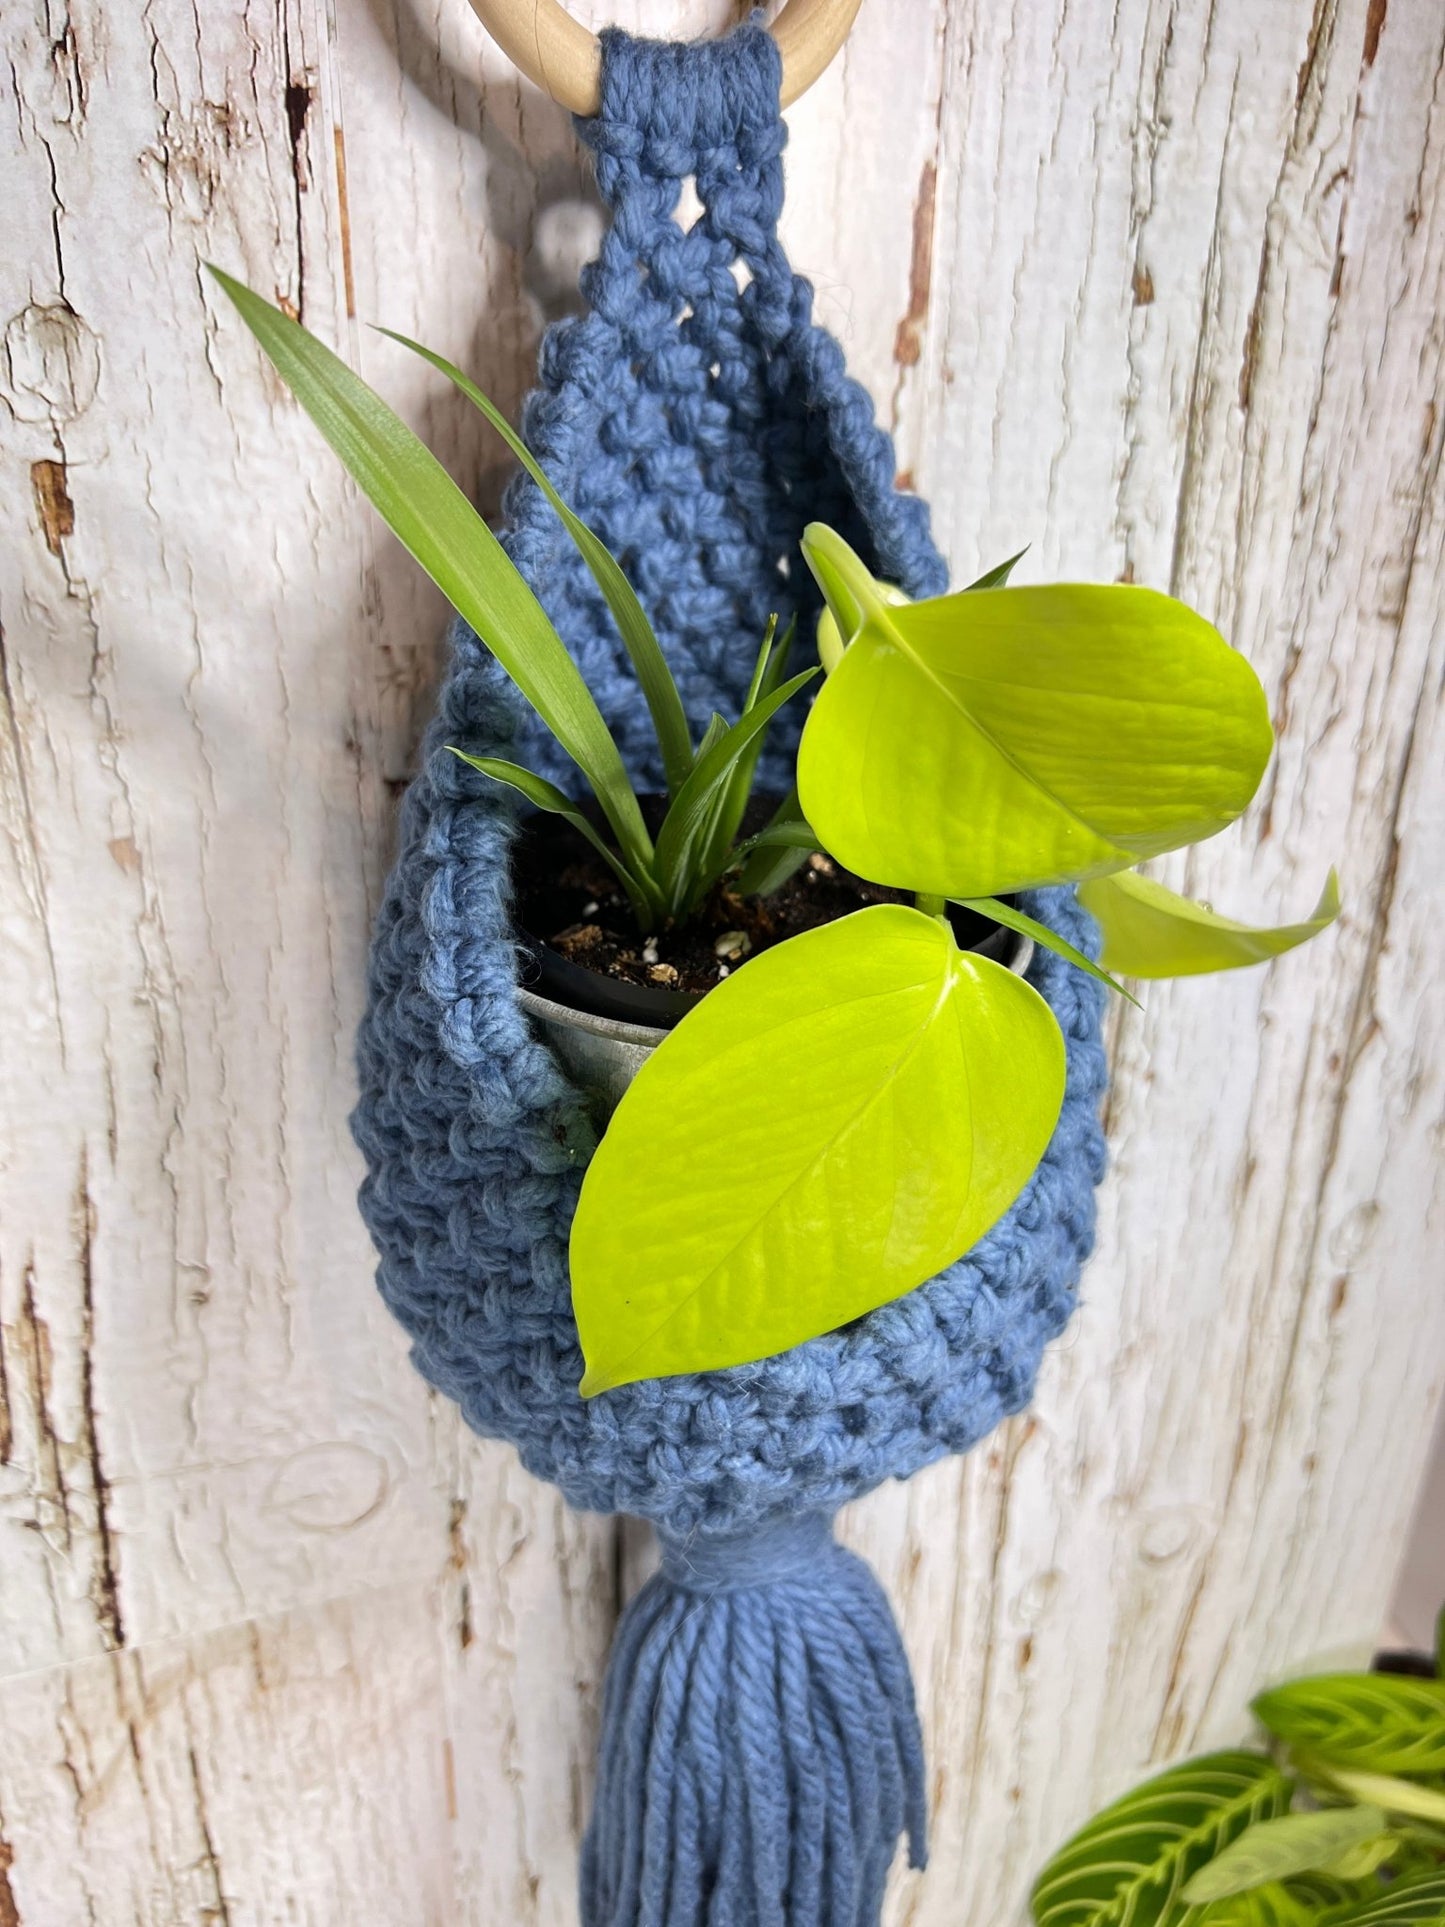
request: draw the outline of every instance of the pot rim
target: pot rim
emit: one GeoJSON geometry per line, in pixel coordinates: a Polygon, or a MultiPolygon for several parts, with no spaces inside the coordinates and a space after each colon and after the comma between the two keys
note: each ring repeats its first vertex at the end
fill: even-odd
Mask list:
{"type": "Polygon", "coordinates": [[[530,1016],[585,1032],[611,1042],[653,1048],[671,1033],[668,1028],[635,1024],[581,1010],[546,997],[520,983],[516,992],[518,1005],[530,1016]]]}
{"type": "MultiPolygon", "coordinates": [[[[587,1033],[610,1042],[653,1049],[671,1034],[671,1028],[636,1024],[583,1011],[546,997],[524,985],[518,985],[517,1003],[530,1016],[587,1033]]],[[[1018,936],[1014,954],[1006,966],[1013,974],[1024,977],[1033,960],[1035,945],[1033,938],[1018,936]]],[[[698,1000],[698,1006],[705,1002],[705,997],[698,1000]]]]}

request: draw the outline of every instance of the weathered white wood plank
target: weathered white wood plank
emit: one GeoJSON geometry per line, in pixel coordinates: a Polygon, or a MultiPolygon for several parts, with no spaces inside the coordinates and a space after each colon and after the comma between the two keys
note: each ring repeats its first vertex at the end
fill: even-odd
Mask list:
{"type": "Polygon", "coordinates": [[[379,314],[469,360],[509,400],[523,389],[539,328],[572,282],[586,231],[533,232],[582,177],[559,116],[522,130],[510,74],[485,148],[442,55],[474,62],[481,35],[459,9],[441,50],[412,22],[405,75],[369,11],[256,5],[218,12],[156,6],[139,26],[102,7],[16,24],[17,119],[5,198],[18,217],[4,267],[5,520],[3,797],[4,1149],[0,1172],[0,1668],[7,1781],[0,1795],[0,1919],[95,1919],[336,1918],[566,1920],[590,1753],[588,1714],[614,1612],[608,1527],[577,1520],[426,1395],[370,1285],[373,1260],[352,1203],[359,1167],[345,1130],[367,929],[442,625],[440,604],[375,529],[233,324],[219,329],[197,262],[214,256],[287,299],[366,364],[463,472],[477,466],[481,436],[460,411],[429,419],[430,384],[348,313],[379,314]],[[167,1735],[155,1766],[114,1771],[152,1656],[223,1709],[196,1750],[218,1872],[195,1817],[184,1732],[167,1735]],[[480,1856],[478,1820],[498,1788],[526,1787],[526,1824],[480,1856]],[[258,1617],[285,1686],[283,1718],[244,1659],[258,1617]],[[77,1767],[42,1749],[36,1722],[62,1726],[77,1767]],[[499,1743],[511,1699],[522,1708],[510,1753],[499,1743]],[[508,219],[482,220],[491,183],[508,219]],[[304,1712],[292,1686],[323,1680],[304,1712]]]}
{"type": "MultiPolygon", "coordinates": [[[[462,5],[260,0],[220,11],[155,0],[138,22],[80,0],[15,22],[0,290],[5,724],[0,755],[0,1673],[0,1920],[410,1920],[566,1923],[615,1583],[612,1528],[577,1519],[425,1395],[373,1293],[345,1123],[366,930],[442,631],[439,603],[366,515],[196,271],[207,254],[296,305],[493,501],[506,467],[462,408],[363,323],[374,317],[433,341],[514,406],[545,321],[568,306],[598,219],[566,117],[513,76],[462,5]]],[[[1271,687],[1283,746],[1265,808],[1171,873],[1244,912],[1297,907],[1338,857],[1349,907],[1338,933],[1263,975],[1159,987],[1117,1027],[1103,1246],[1035,1410],[974,1457],[870,1501],[846,1526],[891,1580],[918,1671],[936,1783],[935,1868],[897,1883],[896,1920],[1013,1922],[1037,1860],[1092,1804],[1156,1758],[1233,1733],[1263,1674],[1368,1640],[1381,1617],[1445,1370],[1439,1215],[1442,502],[1442,32],[1437,10],[1370,0],[986,6],[869,4],[839,64],[793,112],[787,242],[884,411],[960,575],[1032,541],[1024,575],[1132,576],[1188,595],[1246,648],[1271,687]]],[[[654,31],[712,31],[740,11],[727,0],[632,0],[577,11],[654,31]]]]}
{"type": "Polygon", "coordinates": [[[921,384],[901,426],[961,571],[1034,540],[1037,574],[1116,574],[1173,588],[1214,616],[1262,669],[1283,740],[1276,771],[1246,825],[1172,867],[1198,893],[1258,914],[1311,902],[1329,859],[1341,861],[1349,912],[1334,937],[1262,974],[1149,987],[1145,1011],[1117,1018],[1104,1234],[1076,1327],[1047,1366],[1037,1408],[980,1455],[865,1507],[850,1529],[895,1577],[923,1681],[937,1794],[935,1869],[899,1885],[897,1921],[1015,1920],[1040,1857],[1100,1801],[1164,1758],[1245,1732],[1247,1699],[1267,1677],[1333,1652],[1362,1656],[1381,1624],[1445,1372],[1439,1137],[1441,1109],[1440,881],[1441,369],[1443,20],[1429,9],[1246,7],[952,10],[949,41],[961,111],[944,119],[944,203],[921,384]]]}

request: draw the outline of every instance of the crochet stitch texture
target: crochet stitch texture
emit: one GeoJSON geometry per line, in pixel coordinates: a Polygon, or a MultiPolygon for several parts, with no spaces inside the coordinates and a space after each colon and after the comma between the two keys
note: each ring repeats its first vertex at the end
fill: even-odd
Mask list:
{"type": "MultiPolygon", "coordinates": [[[[1056,956],[1036,952],[1029,978],[1055,1010],[1068,1046],[1067,1094],[1053,1142],[1019,1203],[973,1250],[939,1277],[844,1329],[752,1366],[626,1386],[585,1402],[567,1271],[567,1234],[592,1141],[584,1105],[519,1014],[509,903],[510,794],[468,770],[444,746],[513,757],[576,791],[577,775],[471,631],[459,623],[421,771],[403,803],[401,848],[374,936],[354,1130],[369,1167],[360,1201],[380,1254],[380,1290],[411,1336],[417,1365],[482,1434],[513,1440],[527,1466],[581,1507],[645,1515],[684,1547],[792,1515],[823,1512],[974,1442],[1029,1399],[1043,1345],[1065,1325],[1091,1238],[1104,1148],[1096,1110],[1104,1079],[1098,986],[1056,956]]],[[[582,283],[587,312],[548,333],[523,431],[562,494],[622,561],[655,625],[697,732],[714,709],[736,716],[767,615],[798,610],[806,636],[815,603],[797,552],[804,524],[833,524],[879,573],[918,597],[947,586],[922,502],[895,489],[893,450],[831,336],[811,322],[811,287],[791,271],[776,235],[783,194],[777,51],[767,33],[746,27],[719,44],[677,48],[607,36],[602,112],[582,127],[612,224],[582,283]],[[674,217],[684,179],[694,177],[703,215],[685,232],[674,217]]],[[[508,549],[578,660],[636,780],[662,786],[647,711],[600,596],[540,491],[520,477],[507,493],[508,549]]],[[[1092,954],[1096,933],[1070,891],[1030,894],[1023,906],[1092,954]]],[[[786,788],[799,720],[785,716],[761,773],[764,786],[786,788]]]]}

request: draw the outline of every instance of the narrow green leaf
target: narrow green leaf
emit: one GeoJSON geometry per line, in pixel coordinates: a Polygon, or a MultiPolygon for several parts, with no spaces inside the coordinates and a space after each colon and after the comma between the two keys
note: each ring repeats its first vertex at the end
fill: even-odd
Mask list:
{"type": "Polygon", "coordinates": [[[739,875],[737,889],[743,896],[767,896],[781,887],[801,866],[806,857],[820,848],[816,835],[802,817],[795,786],[774,812],[762,834],[773,840],[749,850],[739,875]]]}
{"type": "Polygon", "coordinates": [[[491,423],[557,512],[607,602],[648,705],[661,752],[668,789],[675,793],[687,776],[693,761],[690,731],[677,686],[647,616],[623,570],[602,541],[567,505],[545,472],[503,414],[467,376],[446,359],[405,336],[387,328],[376,330],[421,357],[444,374],[491,423]]]}
{"type": "Polygon", "coordinates": [[[559,815],[578,831],[607,863],[625,889],[644,931],[650,929],[661,907],[649,878],[634,875],[620,858],[607,845],[586,816],[566,794],[546,778],[504,759],[476,756],[448,744],[450,752],[473,769],[520,792],[535,808],[559,815]]]}
{"type": "Polygon", "coordinates": [[[1290,1782],[1268,1759],[1253,1752],[1235,1751],[1209,1755],[1174,1768],[1134,1789],[1090,1821],[1046,1866],[1035,1884],[1030,1904],[1037,1927],[1176,1927],[1188,1911],[1182,1891],[1195,1872],[1255,1823],[1285,1813],[1290,1800],[1290,1782]]]}
{"type": "MultiPolygon", "coordinates": [[[[720,786],[701,845],[700,882],[704,888],[711,884],[728,866],[753,787],[757,764],[767,738],[766,725],[745,747],[724,784],[720,786]]],[[[777,620],[774,616],[769,622],[742,711],[745,716],[780,685],[785,675],[796,626],[792,620],[775,646],[777,620]]]]}
{"type": "Polygon", "coordinates": [[[1101,875],[1215,833],[1239,815],[1255,791],[1273,743],[1265,695],[1252,669],[1201,616],[1166,596],[1131,586],[1059,585],[972,591],[897,607],[835,533],[814,524],[804,536],[804,553],[850,643],[813,704],[799,748],[798,781],[804,810],[830,852],[852,870],[877,882],[948,897],[998,896],[1025,886],[1101,875]]]}
{"type": "Polygon", "coordinates": [[[961,905],[1030,938],[1036,943],[1056,953],[1118,994],[1137,1008],[1142,1008],[1137,1000],[1123,985],[1047,926],[991,896],[957,900],[961,905]]]}
{"type": "Polygon", "coordinates": [[[729,725],[726,718],[716,711],[711,714],[699,747],[699,760],[712,752],[728,733],[729,725]]]}
{"type": "Polygon", "coordinates": [[[1445,1927],[1445,1869],[1396,1880],[1375,1897],[1332,1912],[1326,1917],[1329,1927],[1445,1927]]]}
{"type": "Polygon", "coordinates": [[[804,822],[799,821],[779,824],[756,833],[738,846],[736,855],[746,856],[757,850],[785,849],[806,854],[816,852],[819,846],[811,827],[804,822]]]}
{"type": "Polygon", "coordinates": [[[1086,881],[1079,886],[1080,901],[1098,920],[1104,937],[1102,961],[1110,968],[1135,978],[1156,979],[1241,968],[1267,961],[1311,939],[1338,917],[1340,904],[1337,874],[1332,868],[1315,910],[1307,920],[1296,924],[1258,928],[1229,920],[1145,877],[1127,871],[1086,881]]]}
{"type": "Polygon", "coordinates": [[[682,908],[690,881],[689,857],[713,799],[747,746],[767,725],[773,715],[818,673],[814,667],[787,681],[758,703],[700,754],[688,778],[672,802],[657,840],[654,873],[675,914],[682,908]]]}
{"type": "Polygon", "coordinates": [[[1367,1805],[1331,1808],[1315,1812],[1290,1813],[1255,1823],[1192,1875],[1181,1894],[1190,1904],[1204,1904],[1276,1880],[1325,1867],[1340,1855],[1383,1832],[1386,1818],[1382,1810],[1367,1805]]]}
{"type": "Polygon", "coordinates": [[[1345,1770],[1316,1759],[1315,1764],[1324,1770],[1333,1785],[1357,1801],[1376,1804],[1391,1813],[1445,1825],[1445,1790],[1377,1772],[1345,1770]]]}
{"type": "MultiPolygon", "coordinates": [[[[773,613],[768,619],[755,662],[748,690],[742,708],[742,713],[747,713],[754,705],[763,691],[772,658],[778,627],[778,617],[773,613]]],[[[794,626],[791,622],[782,646],[786,649],[794,626]]]]}
{"type": "Polygon", "coordinates": [[[800,934],[754,957],[704,998],[658,1046],[626,1093],[586,1174],[571,1236],[573,1304],[587,1366],[584,1397],[630,1381],[747,1364],[836,1328],[919,1285],[965,1252],[1014,1201],[1038,1163],[1058,1118],[1064,1083],[1064,1042],[1048,1006],[1017,975],[958,950],[947,927],[904,906],[877,905],[800,934]]]}
{"type": "Polygon", "coordinates": [[[1029,545],[1024,547],[1007,560],[986,572],[968,585],[965,593],[992,589],[1006,586],[1014,568],[1026,553],[1029,545]]]}
{"type": "Polygon", "coordinates": [[[1273,1735],[1331,1769],[1342,1766],[1389,1774],[1424,1774],[1445,1772],[1445,1682],[1419,1679],[1404,1675],[1359,1673],[1318,1676],[1291,1681],[1259,1696],[1253,1703],[1254,1714],[1273,1735]]]}
{"type": "Polygon", "coordinates": [[[372,391],[311,334],[242,284],[212,266],[209,271],[232,302],[291,390],[395,534],[487,644],[590,783],[630,862],[641,869],[651,856],[651,844],[619,753],[579,671],[540,605],[486,524],[426,447],[372,391]]]}

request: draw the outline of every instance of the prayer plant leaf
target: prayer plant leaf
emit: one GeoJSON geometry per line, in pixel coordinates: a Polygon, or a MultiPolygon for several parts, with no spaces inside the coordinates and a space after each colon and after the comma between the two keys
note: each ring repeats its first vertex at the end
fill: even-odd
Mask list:
{"type": "Polygon", "coordinates": [[[745,1365],[835,1329],[921,1284],[967,1251],[1012,1204],[1035,1169],[1060,1114],[1065,1070],[1063,1039],[1047,1004],[1015,974],[958,949],[945,923],[906,906],[876,905],[798,935],[752,959],[695,1007],[644,1063],[613,1117],[584,1181],[570,1239],[573,1304],[586,1363],[584,1397],[635,1380],[745,1365]]]}
{"type": "MultiPolygon", "coordinates": [[[[1345,1767],[1385,1774],[1429,1774],[1445,1772],[1445,1683],[1396,1674],[1349,1673],[1292,1680],[1259,1696],[1252,1705],[1255,1716],[1274,1736],[1328,1769],[1345,1767]]],[[[1441,1815],[1445,1818],[1445,1795],[1441,1795],[1441,1815]]]]}
{"type": "Polygon", "coordinates": [[[1182,1898],[1195,1905],[1223,1899],[1264,1883],[1327,1867],[1342,1854],[1383,1833],[1386,1815],[1379,1809],[1367,1805],[1331,1808],[1314,1812],[1289,1813],[1254,1824],[1196,1872],[1182,1890],[1182,1898]]]}
{"type": "Polygon", "coordinates": [[[1232,1750],[1189,1761],[1139,1786],[1091,1820],[1045,1867],[1034,1887],[1030,1903],[1036,1927],[1176,1927],[1189,1913],[1182,1891],[1194,1874],[1249,1828],[1288,1810],[1291,1783],[1265,1756],[1232,1750]]]}
{"type": "Polygon", "coordinates": [[[1322,1864],[1318,1870],[1322,1875],[1347,1883],[1365,1880],[1388,1861],[1398,1860],[1406,1836],[1396,1831],[1383,1831],[1358,1842],[1322,1864]]]}
{"type": "Polygon", "coordinates": [[[1159,979],[1248,967],[1277,957],[1317,935],[1337,918],[1340,908],[1338,877],[1332,868],[1316,908],[1304,922],[1273,927],[1253,927],[1227,919],[1147,878],[1128,871],[1088,880],[1079,886],[1079,899],[1099,923],[1103,934],[1102,963],[1108,968],[1139,979],[1159,979]]]}
{"type": "Polygon", "coordinates": [[[561,816],[589,842],[614,872],[635,905],[646,904],[650,913],[655,914],[660,907],[649,883],[633,875],[610,848],[575,802],[546,778],[504,759],[476,756],[448,744],[451,753],[471,768],[518,791],[537,809],[561,816]]]}
{"type": "Polygon", "coordinates": [[[1010,905],[991,897],[956,899],[961,905],[1023,935],[1067,960],[1138,1008],[1140,1003],[1127,989],[1083,953],[1047,926],[1010,905]]]}
{"type": "Polygon", "coordinates": [[[1393,1815],[1402,1815],[1445,1827],[1445,1789],[1377,1772],[1348,1770],[1332,1766],[1315,1756],[1310,1761],[1311,1770],[1324,1773],[1332,1786],[1349,1795],[1353,1800],[1377,1805],[1393,1815]]]}
{"type": "Polygon", "coordinates": [[[805,812],[831,855],[868,879],[945,897],[997,896],[1021,887],[1101,875],[1215,833],[1237,817],[1254,794],[1270,753],[1272,734],[1264,693],[1252,669],[1200,615],[1168,597],[1131,586],[1058,585],[973,591],[900,606],[892,604],[836,533],[814,523],[804,538],[804,553],[850,643],[817,697],[801,738],[797,778],[805,812]]]}
{"type": "Polygon", "coordinates": [[[1270,1882],[1196,1910],[1185,1916],[1191,1927],[1323,1927],[1326,1908],[1348,1896],[1348,1890],[1307,1876],[1286,1882],[1270,1882]]]}
{"type": "Polygon", "coordinates": [[[310,333],[242,284],[212,266],[210,274],[227,294],[278,372],[394,533],[494,654],[591,784],[628,858],[641,867],[651,855],[651,844],[619,752],[580,672],[536,599],[482,518],[432,454],[386,404],[310,333]]]}
{"type": "Polygon", "coordinates": [[[677,686],[650,623],[625,573],[600,539],[568,506],[525,444],[502,413],[466,375],[446,359],[396,331],[380,327],[375,331],[397,342],[435,367],[487,418],[541,490],[562,521],[607,602],[652,715],[669,790],[675,792],[688,775],[693,759],[690,732],[677,686]]]}
{"type": "Polygon", "coordinates": [[[1395,1880],[1376,1896],[1353,1905],[1330,1912],[1326,1918],[1329,1927],[1445,1927],[1445,1870],[1436,1870],[1395,1880]]]}

